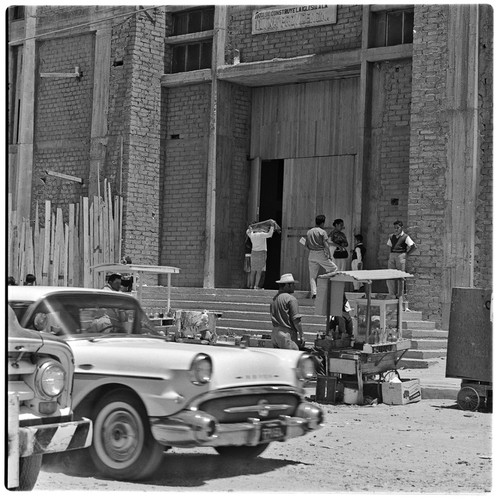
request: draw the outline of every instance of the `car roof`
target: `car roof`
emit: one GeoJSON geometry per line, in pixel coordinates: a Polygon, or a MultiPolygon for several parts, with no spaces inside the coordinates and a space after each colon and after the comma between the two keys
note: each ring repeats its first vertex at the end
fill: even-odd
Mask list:
{"type": "MultiPolygon", "coordinates": [[[[48,295],[64,292],[65,293],[73,293],[78,292],[78,293],[101,294],[117,293],[116,291],[90,288],[74,287],[50,286],[8,286],[8,301],[27,301],[34,302],[48,295]]],[[[131,297],[130,294],[121,293],[125,296],[131,297]]]]}

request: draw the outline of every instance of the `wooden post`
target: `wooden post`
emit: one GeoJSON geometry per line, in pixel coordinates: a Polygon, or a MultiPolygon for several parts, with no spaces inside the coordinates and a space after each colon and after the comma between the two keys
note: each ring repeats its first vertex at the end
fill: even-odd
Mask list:
{"type": "Polygon", "coordinates": [[[45,205],[45,210],[44,245],[43,256],[42,279],[42,285],[49,285],[49,278],[50,256],[50,245],[51,223],[51,202],[46,200],[45,205]]]}
{"type": "Polygon", "coordinates": [[[365,284],[365,287],[367,299],[366,325],[365,338],[365,343],[368,343],[368,338],[370,333],[371,327],[371,286],[372,282],[368,280],[365,284]]]}
{"type": "Polygon", "coordinates": [[[90,251],[89,228],[89,213],[88,198],[84,196],[83,201],[82,213],[83,225],[83,232],[82,236],[83,240],[83,283],[84,287],[91,287],[90,262],[90,251]]]}

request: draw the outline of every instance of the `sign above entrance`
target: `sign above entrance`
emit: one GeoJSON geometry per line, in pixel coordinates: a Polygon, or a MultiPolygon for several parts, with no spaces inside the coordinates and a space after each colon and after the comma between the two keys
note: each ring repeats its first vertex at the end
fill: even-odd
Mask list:
{"type": "Polygon", "coordinates": [[[328,24],[335,24],[337,21],[337,5],[305,5],[303,6],[285,6],[255,10],[252,16],[252,34],[256,34],[288,30],[328,24]]]}

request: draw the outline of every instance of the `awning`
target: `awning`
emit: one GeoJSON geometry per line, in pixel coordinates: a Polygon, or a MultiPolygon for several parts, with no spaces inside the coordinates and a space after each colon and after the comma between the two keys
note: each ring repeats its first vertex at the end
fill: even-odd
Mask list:
{"type": "Polygon", "coordinates": [[[317,276],[319,278],[330,278],[330,280],[344,282],[370,282],[378,280],[383,280],[398,279],[414,277],[413,275],[396,269],[376,269],[372,270],[340,271],[317,276]]]}

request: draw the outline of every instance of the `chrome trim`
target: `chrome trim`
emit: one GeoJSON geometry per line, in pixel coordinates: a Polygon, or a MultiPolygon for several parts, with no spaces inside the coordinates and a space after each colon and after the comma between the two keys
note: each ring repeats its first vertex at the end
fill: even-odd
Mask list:
{"type": "Polygon", "coordinates": [[[209,391],[194,398],[189,404],[189,410],[197,410],[200,405],[206,401],[219,399],[223,397],[239,396],[243,395],[253,395],[257,394],[265,397],[267,393],[271,394],[290,394],[296,396],[301,400],[304,393],[304,389],[295,387],[288,385],[284,386],[280,385],[257,385],[253,386],[246,386],[223,389],[209,391]]]}
{"type": "Polygon", "coordinates": [[[271,411],[282,410],[286,410],[291,408],[292,406],[285,404],[270,404],[265,401],[259,401],[259,405],[244,406],[229,408],[224,409],[224,412],[231,414],[235,413],[256,412],[263,417],[267,416],[271,411]]]}
{"type": "Polygon", "coordinates": [[[172,417],[156,418],[150,418],[152,434],[157,441],[166,446],[189,447],[203,446],[210,447],[233,445],[247,445],[254,446],[259,443],[262,426],[276,421],[280,422],[284,430],[284,434],[280,441],[285,441],[291,438],[301,436],[322,426],[323,414],[321,408],[303,401],[298,407],[294,416],[284,416],[271,420],[262,421],[257,418],[248,418],[246,422],[236,423],[220,424],[210,415],[202,411],[195,411],[184,410],[172,417]]]}

